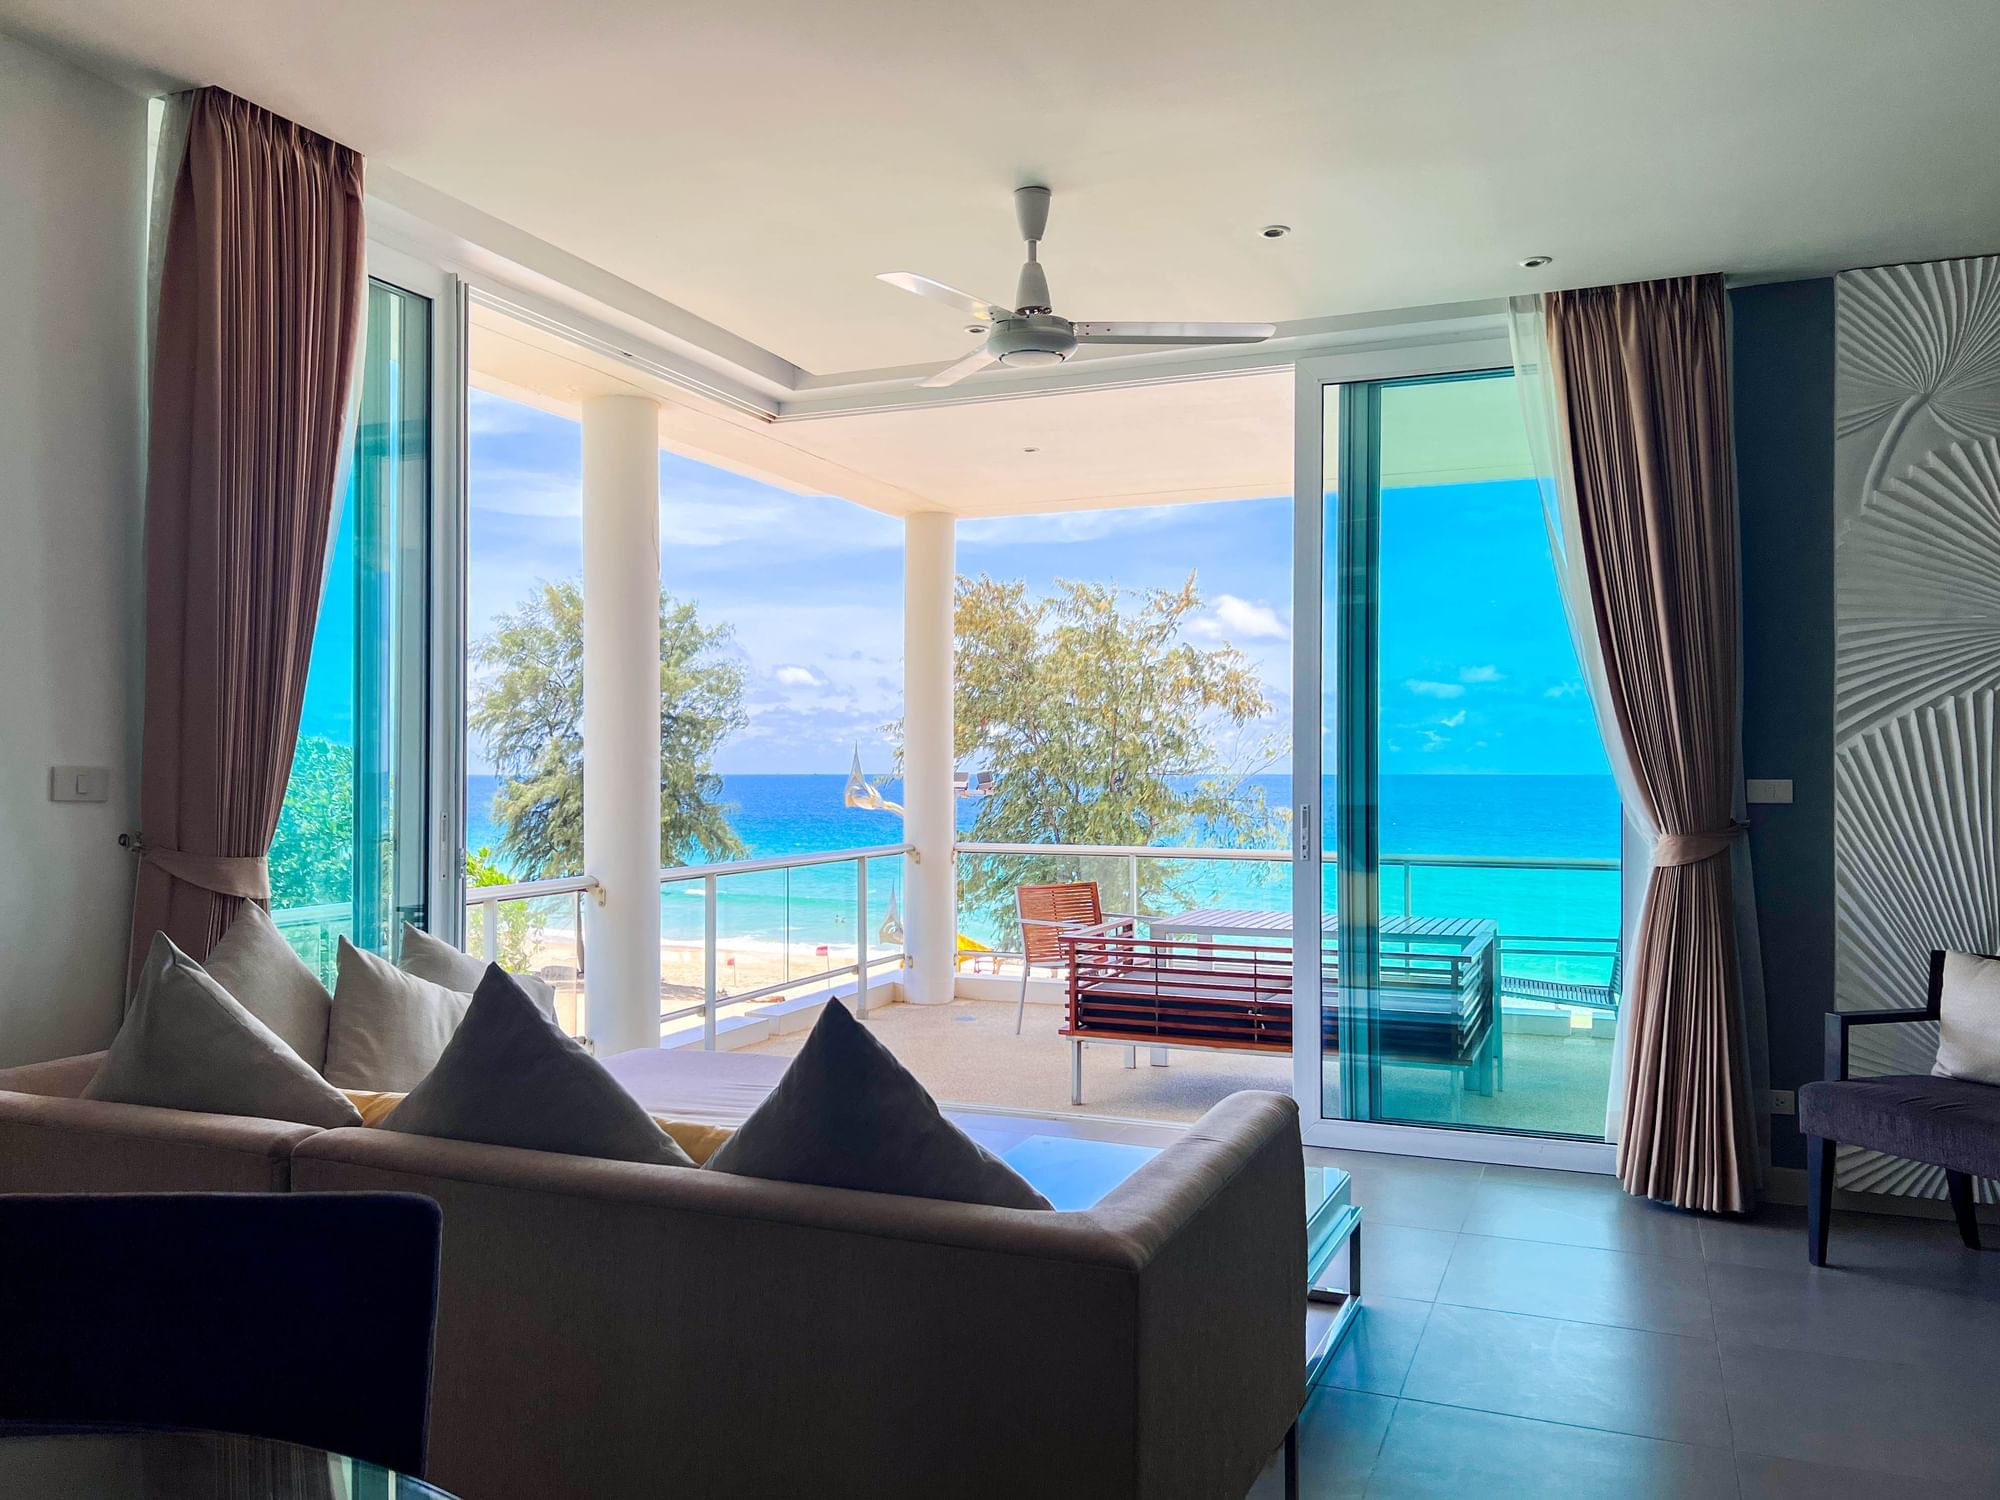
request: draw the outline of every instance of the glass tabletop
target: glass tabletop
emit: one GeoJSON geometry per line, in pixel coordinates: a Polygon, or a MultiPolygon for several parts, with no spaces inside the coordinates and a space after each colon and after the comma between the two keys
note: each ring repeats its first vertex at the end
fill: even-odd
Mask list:
{"type": "Polygon", "coordinates": [[[453,1500],[447,1492],[413,1478],[368,1463],[319,1450],[271,1440],[202,1431],[28,1431],[0,1429],[0,1496],[97,1496],[105,1500],[181,1500],[193,1494],[213,1500],[453,1500]]]}

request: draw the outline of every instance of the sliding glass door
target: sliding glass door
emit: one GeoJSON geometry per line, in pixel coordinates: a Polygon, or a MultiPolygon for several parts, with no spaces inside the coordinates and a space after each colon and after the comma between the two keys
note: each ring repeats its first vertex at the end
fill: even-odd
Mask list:
{"type": "Polygon", "coordinates": [[[433,299],[378,278],[367,288],[365,345],[360,364],[357,418],[330,545],[291,776],[271,852],[272,914],[282,932],[329,983],[339,937],[371,951],[392,953],[401,922],[426,924],[429,874],[427,770],[433,474],[433,299]]]}
{"type": "Polygon", "coordinates": [[[1617,1011],[1621,816],[1567,630],[1511,370],[1490,369],[1436,376],[1349,380],[1301,367],[1296,767],[1294,932],[1319,936],[1295,945],[1295,1080],[1310,1118],[1589,1141],[1602,1139],[1617,1011]]]}

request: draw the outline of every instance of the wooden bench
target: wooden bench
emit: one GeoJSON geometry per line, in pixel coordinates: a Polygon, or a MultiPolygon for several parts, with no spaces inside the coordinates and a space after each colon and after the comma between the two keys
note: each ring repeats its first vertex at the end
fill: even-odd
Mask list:
{"type": "MultiPolygon", "coordinates": [[[[1293,1042],[1293,958],[1290,940],[1158,935],[1179,919],[1151,918],[1152,935],[1139,937],[1131,921],[1071,927],[1060,934],[1067,962],[1067,1014],[1061,1032],[1072,1044],[1072,1103],[1082,1104],[1082,1050],[1086,1042],[1289,1055],[1293,1042]]],[[[1493,942],[1487,937],[1448,952],[1425,952],[1401,941],[1380,956],[1382,984],[1375,1015],[1378,1048],[1385,1062],[1460,1069],[1483,1094],[1497,1086],[1500,1038],[1493,942]]],[[[1331,948],[1325,959],[1320,1041],[1327,1052],[1339,1052],[1339,990],[1331,948]]]]}

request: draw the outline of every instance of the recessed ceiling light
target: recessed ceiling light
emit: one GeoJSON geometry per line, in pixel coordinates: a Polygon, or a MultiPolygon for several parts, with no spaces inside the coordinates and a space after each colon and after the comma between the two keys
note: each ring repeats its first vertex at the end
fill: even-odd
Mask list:
{"type": "Polygon", "coordinates": [[[1552,256],[1544,255],[1533,255],[1522,259],[1519,264],[1522,269],[1533,270],[1545,267],[1552,263],[1552,256]]]}
{"type": "Polygon", "coordinates": [[[1284,237],[1291,232],[1291,226],[1283,224],[1271,224],[1264,227],[1260,232],[1263,238],[1276,239],[1284,237]]]}
{"type": "Polygon", "coordinates": [[[991,325],[984,323],[970,323],[964,326],[964,332],[970,335],[981,335],[991,331],[991,325]]]}

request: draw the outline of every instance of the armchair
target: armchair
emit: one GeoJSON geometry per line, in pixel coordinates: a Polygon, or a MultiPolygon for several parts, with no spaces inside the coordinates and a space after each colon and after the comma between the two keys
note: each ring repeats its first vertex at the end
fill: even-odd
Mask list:
{"type": "Polygon", "coordinates": [[[1960,1236],[1968,1248],[1979,1249],[1974,1178],[2000,1176],[2000,1086],[1926,1074],[1849,1079],[1850,1034],[1855,1027],[1940,1020],[1945,953],[1932,952],[1926,1000],[1924,1007],[1860,1012],[1829,1012],[1825,1018],[1825,1081],[1807,1084],[1799,1094],[1799,1126],[1807,1138],[1808,1188],[1808,1259],[1814,1266],[1826,1265],[1837,1144],[1857,1145],[1942,1167],[1960,1236]]]}

